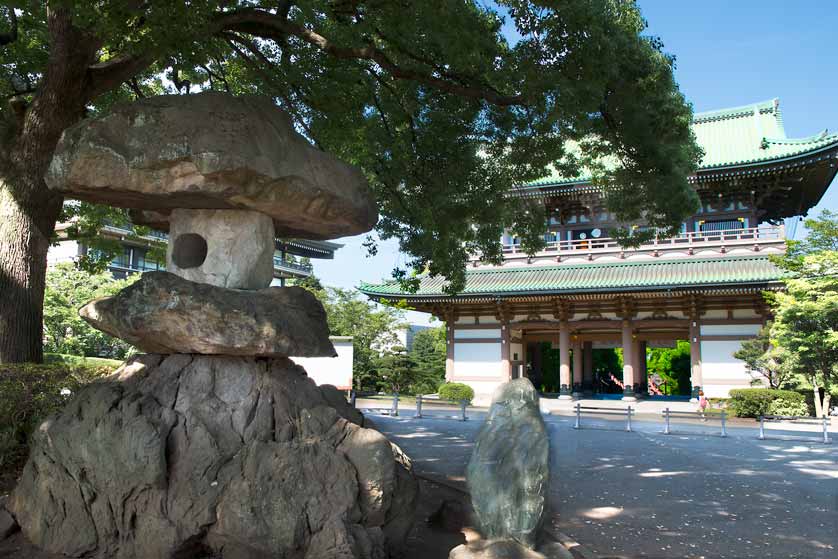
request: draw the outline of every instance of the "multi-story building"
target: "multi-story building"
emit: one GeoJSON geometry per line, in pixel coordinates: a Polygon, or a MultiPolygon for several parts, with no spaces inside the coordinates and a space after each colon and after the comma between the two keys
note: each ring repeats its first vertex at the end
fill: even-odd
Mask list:
{"type": "Polygon", "coordinates": [[[552,176],[514,189],[513,195],[539,200],[547,206],[546,247],[533,256],[522,252],[514,236],[503,236],[504,263],[497,267],[472,258],[463,291],[453,297],[444,292],[444,277],[423,277],[417,292],[404,292],[397,282],[361,285],[361,291],[375,300],[404,300],[416,310],[432,313],[446,322],[448,331],[447,379],[470,384],[479,395],[487,396],[500,383],[520,375],[530,376],[538,387],[545,372],[538,344],[549,342],[559,349],[560,398],[598,391],[604,380],[593,376],[593,351],[606,348],[622,347],[623,371],[608,372],[623,388],[623,398],[630,401],[649,390],[645,356],[647,347],[670,346],[677,340],[689,340],[692,395],[702,388],[709,397],[726,397],[730,389],[750,385],[752,379],[741,362],[732,356],[742,341],[756,335],[768,317],[762,292],[782,289],[781,272],[768,258],[785,250],[784,218],[801,215],[817,204],[838,170],[838,135],[824,132],[807,138],[786,138],[778,100],[694,115],[693,128],[705,155],[696,173],[689,179],[701,200],[701,209],[682,224],[681,232],[673,238],[657,238],[637,248],[623,248],[607,234],[618,223],[604,205],[601,191],[587,177],[567,178],[552,176]]]}
{"type": "MultiPolygon", "coordinates": [[[[120,244],[122,252],[108,264],[108,270],[117,278],[124,278],[131,274],[145,271],[165,269],[165,261],[152,256],[158,252],[153,249],[168,241],[167,234],[152,230],[146,235],[137,235],[130,228],[107,225],[100,230],[101,235],[120,244]]],[[[274,260],[274,285],[284,285],[287,279],[300,279],[312,276],[313,270],[310,259],[332,259],[336,250],[344,245],[325,241],[277,239],[274,260]]],[[[50,248],[48,255],[49,266],[64,261],[73,261],[88,252],[88,245],[81,241],[65,240],[50,248]]],[[[60,239],[69,224],[60,224],[55,228],[60,239]]]]}

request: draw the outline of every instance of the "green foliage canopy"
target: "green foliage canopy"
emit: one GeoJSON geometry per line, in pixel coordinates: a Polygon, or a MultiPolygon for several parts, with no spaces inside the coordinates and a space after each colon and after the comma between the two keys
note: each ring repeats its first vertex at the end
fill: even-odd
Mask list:
{"type": "MultiPolygon", "coordinates": [[[[382,215],[376,229],[383,239],[398,237],[402,251],[412,256],[405,269],[394,270],[397,277],[408,278],[409,269],[447,276],[452,292],[463,287],[466,256],[477,251],[492,262],[501,259],[499,240],[504,227],[516,231],[529,252],[542,246],[543,209],[507,195],[511,188],[555,171],[570,178],[588,170],[598,184],[608,186],[608,205],[626,225],[641,221],[673,233],[698,200],[686,181],[700,155],[690,129],[691,109],[673,82],[673,62],[658,39],[643,35],[646,24],[634,2],[615,0],[567,0],[560,2],[498,0],[496,7],[475,1],[374,2],[361,0],[262,0],[170,2],[68,1],[46,8],[44,1],[18,0],[0,8],[0,94],[13,102],[2,106],[3,138],[48,157],[58,133],[86,113],[104,113],[115,103],[150,95],[212,89],[269,95],[292,116],[298,128],[316,145],[358,166],[367,174],[382,215]],[[33,110],[55,121],[48,134],[30,138],[25,118],[33,110]],[[505,34],[504,23],[515,27],[505,34]]],[[[23,202],[41,194],[42,182],[9,183],[15,198],[23,202]]],[[[7,176],[16,166],[5,159],[0,168],[7,176]]],[[[83,205],[72,211],[94,211],[83,205]]]]}
{"type": "Polygon", "coordinates": [[[427,394],[436,392],[439,386],[445,379],[447,352],[446,330],[444,325],[419,331],[414,335],[410,356],[416,371],[413,392],[427,394]]]}
{"type": "Polygon", "coordinates": [[[810,232],[804,240],[791,243],[786,256],[774,260],[793,275],[784,280],[787,291],[767,294],[775,316],[771,336],[779,347],[786,351],[789,366],[794,372],[803,374],[811,383],[814,391],[818,392],[818,386],[825,388],[823,402],[818,394],[815,399],[816,414],[828,413],[830,398],[830,389],[838,383],[838,214],[825,211],[816,219],[807,219],[805,223],[810,232]]]}
{"type": "Polygon", "coordinates": [[[401,311],[389,307],[377,305],[364,299],[357,291],[323,286],[318,279],[313,276],[297,282],[297,286],[311,290],[324,306],[331,336],[353,336],[353,382],[356,389],[377,389],[377,359],[383,349],[394,346],[398,341],[396,333],[402,325],[403,317],[401,311]]]}
{"type": "Polygon", "coordinates": [[[405,394],[410,392],[410,387],[416,382],[416,369],[406,349],[401,346],[394,346],[381,354],[375,361],[375,368],[380,384],[389,392],[405,394]]]}
{"type": "Polygon", "coordinates": [[[736,358],[744,361],[749,372],[756,376],[755,381],[765,380],[771,388],[780,388],[791,379],[793,372],[790,366],[790,356],[785,350],[770,339],[772,323],[768,322],[760,331],[757,337],[742,342],[740,349],[732,355],[736,358]]]}
{"type": "Polygon", "coordinates": [[[666,381],[666,394],[689,395],[691,391],[690,374],[690,346],[688,341],[678,340],[675,348],[651,348],[648,353],[647,370],[650,375],[657,373],[666,381]]]}
{"type": "Polygon", "coordinates": [[[92,327],[79,316],[78,311],[82,306],[96,298],[113,295],[139,278],[138,274],[126,280],[116,280],[108,271],[93,273],[79,269],[71,261],[57,265],[48,270],[44,301],[44,332],[45,348],[47,352],[83,356],[122,359],[133,350],[133,346],[117,338],[112,337],[92,327]]]}

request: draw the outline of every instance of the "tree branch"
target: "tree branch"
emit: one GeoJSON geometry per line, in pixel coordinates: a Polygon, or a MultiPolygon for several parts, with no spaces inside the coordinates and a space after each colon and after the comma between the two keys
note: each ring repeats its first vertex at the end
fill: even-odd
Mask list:
{"type": "Polygon", "coordinates": [[[346,60],[367,60],[372,61],[395,78],[415,81],[442,91],[466,98],[482,100],[497,106],[509,106],[526,104],[523,95],[503,95],[491,89],[475,85],[464,85],[441,78],[428,73],[401,66],[392,61],[385,52],[371,44],[361,47],[345,47],[334,44],[326,37],[316,32],[281,18],[274,14],[256,9],[243,9],[237,11],[219,14],[215,21],[218,31],[229,30],[280,41],[290,36],[296,37],[335,58],[346,60]]]}
{"type": "Polygon", "coordinates": [[[132,90],[139,100],[140,99],[147,97],[143,92],[135,76],[130,79],[126,82],[131,90],[132,90]]]}
{"type": "MultiPolygon", "coordinates": [[[[245,53],[241,50],[240,45],[247,49],[249,52],[267,64],[271,62],[252,44],[233,33],[223,33],[222,35],[233,50],[238,54],[241,59],[268,83],[275,81],[275,78],[269,74],[264,70],[245,53]]],[[[319,149],[323,149],[310,129],[303,118],[298,114],[292,102],[280,91],[275,92],[284,102],[288,111],[306,132],[311,140],[319,149]]]]}
{"type": "Polygon", "coordinates": [[[92,65],[88,70],[89,81],[86,93],[89,100],[112,89],[129,80],[155,62],[156,56],[149,51],[140,55],[124,55],[113,58],[106,62],[92,65]]]}

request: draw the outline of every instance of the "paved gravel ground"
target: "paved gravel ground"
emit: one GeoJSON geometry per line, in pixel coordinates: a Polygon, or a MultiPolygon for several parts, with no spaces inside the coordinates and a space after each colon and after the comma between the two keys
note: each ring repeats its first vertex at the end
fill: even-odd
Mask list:
{"type": "MultiPolygon", "coordinates": [[[[586,418],[582,430],[574,430],[572,417],[547,416],[552,445],[551,524],[600,555],[670,559],[675,557],[813,559],[838,557],[838,440],[827,446],[817,441],[819,434],[771,430],[775,439],[759,441],[754,427],[730,426],[728,438],[718,437],[718,422],[679,424],[675,435],[662,435],[660,422],[635,420],[632,433],[625,432],[625,422],[586,418]]],[[[418,419],[371,415],[376,425],[412,457],[418,472],[462,484],[473,441],[486,413],[477,413],[467,422],[438,418],[418,419]]]]}

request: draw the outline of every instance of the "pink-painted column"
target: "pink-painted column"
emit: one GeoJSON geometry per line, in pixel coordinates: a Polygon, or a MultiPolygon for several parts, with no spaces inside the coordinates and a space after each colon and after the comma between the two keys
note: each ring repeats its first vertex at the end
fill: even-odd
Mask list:
{"type": "Polygon", "coordinates": [[[623,375],[624,391],[622,401],[636,401],[634,390],[635,379],[634,374],[635,353],[634,348],[634,342],[632,332],[632,320],[624,319],[622,325],[622,337],[623,359],[624,363],[623,368],[623,375]]]}

